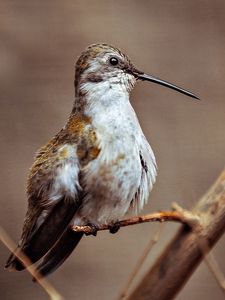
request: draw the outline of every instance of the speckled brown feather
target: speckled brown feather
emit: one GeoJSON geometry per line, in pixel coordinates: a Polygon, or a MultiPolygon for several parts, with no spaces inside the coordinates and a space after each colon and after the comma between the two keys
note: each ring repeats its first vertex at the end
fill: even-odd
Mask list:
{"type": "Polygon", "coordinates": [[[32,200],[32,194],[36,199],[37,194],[41,197],[43,201],[47,201],[43,195],[40,195],[40,189],[43,194],[43,190],[41,188],[43,177],[46,177],[46,180],[51,179],[51,175],[57,167],[59,167],[62,162],[67,156],[66,149],[64,149],[58,153],[57,152],[60,146],[67,144],[76,145],[77,149],[77,156],[79,160],[81,167],[85,166],[88,162],[96,158],[99,154],[100,150],[97,144],[96,135],[93,128],[91,126],[91,119],[84,115],[78,114],[74,114],[70,116],[70,117],[66,125],[50,142],[40,149],[37,155],[34,163],[31,168],[30,173],[28,178],[27,191],[28,197],[32,200]],[[84,129],[88,126],[88,130],[84,129]]]}

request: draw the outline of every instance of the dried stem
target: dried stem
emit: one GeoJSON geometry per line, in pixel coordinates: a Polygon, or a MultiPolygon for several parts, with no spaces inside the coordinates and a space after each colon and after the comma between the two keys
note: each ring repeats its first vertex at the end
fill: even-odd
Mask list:
{"type": "Polygon", "coordinates": [[[50,300],[63,300],[63,298],[55,289],[51,284],[44,279],[39,279],[41,278],[40,274],[36,270],[35,266],[31,265],[31,263],[28,257],[26,256],[21,252],[19,253],[13,251],[16,247],[15,243],[14,243],[2,227],[0,227],[0,239],[5,246],[12,252],[14,253],[27,269],[28,272],[35,278],[38,283],[45,291],[49,296],[50,300]]]}
{"type": "Polygon", "coordinates": [[[221,289],[224,294],[225,292],[225,279],[224,275],[221,270],[213,254],[212,253],[208,253],[205,257],[205,259],[204,260],[209,269],[214,277],[218,285],[221,289]]]}
{"type": "Polygon", "coordinates": [[[217,263],[217,262],[212,253],[209,252],[210,250],[209,246],[206,239],[200,236],[199,237],[198,244],[204,256],[204,260],[208,268],[211,272],[215,279],[219,287],[222,289],[223,293],[225,293],[225,280],[224,276],[217,263]]]}

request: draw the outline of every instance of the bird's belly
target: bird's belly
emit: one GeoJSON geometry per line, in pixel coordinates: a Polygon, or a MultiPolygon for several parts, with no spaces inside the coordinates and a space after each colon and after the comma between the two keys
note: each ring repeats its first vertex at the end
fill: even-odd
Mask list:
{"type": "Polygon", "coordinates": [[[114,222],[122,218],[129,208],[132,200],[140,185],[141,179],[141,165],[138,150],[133,147],[130,151],[129,155],[125,152],[119,152],[115,158],[107,162],[101,162],[101,157],[92,162],[85,172],[85,189],[86,195],[79,210],[76,215],[74,221],[77,224],[84,224],[88,223],[99,224],[114,222]]]}

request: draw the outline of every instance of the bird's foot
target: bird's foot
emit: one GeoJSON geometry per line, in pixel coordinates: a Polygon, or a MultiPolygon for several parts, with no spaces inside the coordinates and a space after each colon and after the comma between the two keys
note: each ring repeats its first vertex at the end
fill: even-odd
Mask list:
{"type": "Polygon", "coordinates": [[[111,223],[109,226],[109,232],[113,234],[117,233],[121,226],[120,226],[119,222],[113,222],[115,223],[111,223]]]}
{"type": "Polygon", "coordinates": [[[85,233],[86,236],[90,235],[97,236],[98,227],[94,224],[92,223],[88,223],[87,226],[89,226],[91,229],[91,231],[87,233],[85,233]]]}

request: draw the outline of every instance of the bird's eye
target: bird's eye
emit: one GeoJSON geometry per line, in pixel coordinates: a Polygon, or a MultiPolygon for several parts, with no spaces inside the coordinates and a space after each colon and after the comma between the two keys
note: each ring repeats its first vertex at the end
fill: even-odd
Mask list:
{"type": "Polygon", "coordinates": [[[117,58],[115,57],[111,57],[109,61],[111,65],[116,66],[119,62],[117,58]]]}

